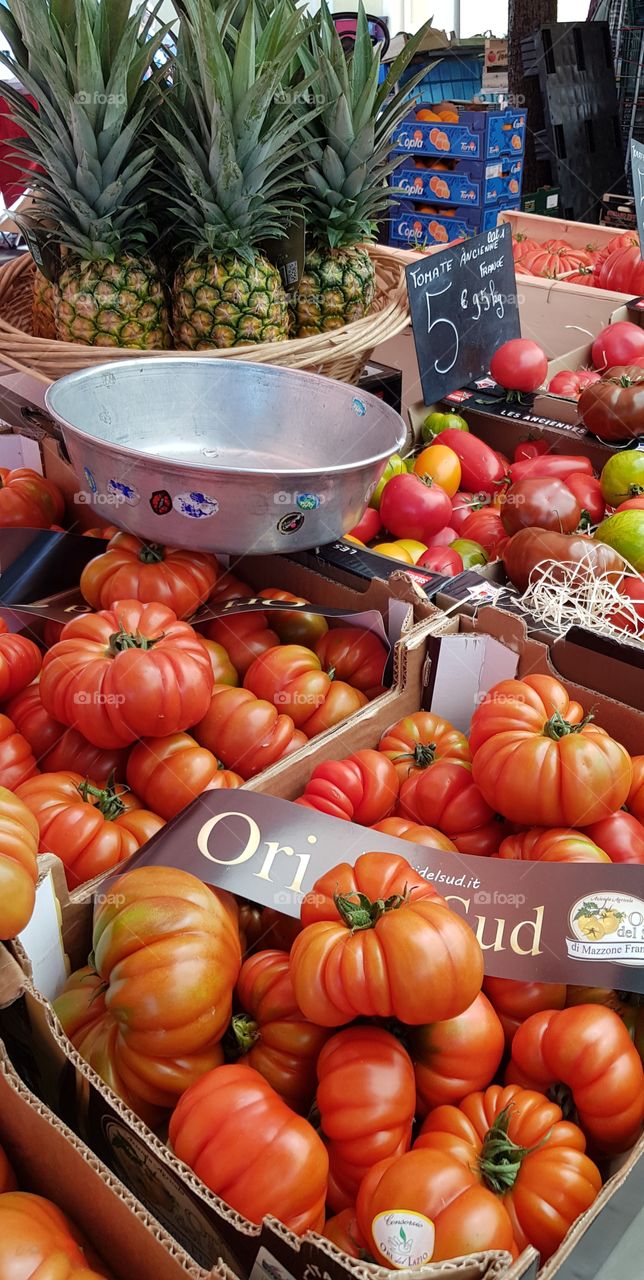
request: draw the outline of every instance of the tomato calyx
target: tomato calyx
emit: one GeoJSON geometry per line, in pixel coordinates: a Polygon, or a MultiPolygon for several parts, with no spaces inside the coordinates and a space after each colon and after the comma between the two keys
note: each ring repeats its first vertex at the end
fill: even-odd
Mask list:
{"type": "Polygon", "coordinates": [[[117,791],[114,781],[113,772],[108,779],[105,788],[98,788],[86,778],[77,788],[82,799],[87,803],[92,803],[102,814],[106,821],[116,821],[125,811],[126,807],[121,798],[130,788],[123,786],[117,791]]]}
{"type": "Polygon", "coordinates": [[[412,767],[422,770],[428,767],[435,762],[436,756],[436,742],[423,743],[417,742],[412,751],[399,753],[391,758],[394,764],[400,761],[410,761],[412,767]]]}
{"type": "Polygon", "coordinates": [[[572,1123],[579,1125],[579,1118],[572,1091],[569,1086],[560,1081],[550,1086],[546,1091],[546,1097],[560,1107],[564,1119],[572,1123]]]}
{"type": "Polygon", "coordinates": [[[152,639],[139,633],[128,633],[121,624],[118,632],[111,633],[108,644],[108,652],[110,656],[114,656],[129,649],[151,650],[159,641],[164,638],[163,634],[152,639]]]}
{"type": "Polygon", "coordinates": [[[578,529],[586,534],[593,526],[593,524],[591,516],[587,509],[583,508],[582,507],[578,529]]]}
{"type": "Polygon", "coordinates": [[[234,1037],[235,1047],[241,1055],[249,1052],[261,1037],[258,1025],[249,1015],[242,1013],[233,1016],[231,1020],[231,1028],[234,1037]]]}
{"type": "Polygon", "coordinates": [[[162,545],[154,543],[143,543],[142,547],[138,554],[138,558],[142,563],[146,564],[161,563],[165,558],[165,549],[162,545]]]}
{"type": "Polygon", "coordinates": [[[565,720],[561,713],[556,711],[553,715],[544,725],[542,733],[557,742],[569,734],[580,733],[593,719],[593,713],[587,714],[579,724],[573,724],[565,720]]]}
{"type": "Polygon", "coordinates": [[[537,1143],[530,1147],[521,1147],[509,1137],[508,1130],[512,1107],[509,1103],[499,1114],[485,1136],[478,1159],[478,1167],[485,1184],[493,1193],[501,1195],[512,1188],[520,1171],[524,1158],[540,1148],[549,1139],[550,1131],[537,1143]]]}
{"type": "Polygon", "coordinates": [[[644,381],[644,377],[631,378],[628,374],[624,373],[618,377],[610,378],[603,378],[602,381],[623,388],[628,388],[634,385],[641,385],[642,381],[644,381]]]}
{"type": "Polygon", "coordinates": [[[405,889],[402,895],[392,895],[387,900],[379,899],[372,901],[365,895],[359,892],[347,895],[334,894],[334,903],[342,921],[353,933],[374,927],[383,915],[401,908],[409,899],[409,892],[405,889]]]}

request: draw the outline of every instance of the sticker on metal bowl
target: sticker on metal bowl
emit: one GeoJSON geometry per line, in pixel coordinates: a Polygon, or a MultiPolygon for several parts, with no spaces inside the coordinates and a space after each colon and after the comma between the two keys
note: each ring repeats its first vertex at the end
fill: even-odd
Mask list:
{"type": "Polygon", "coordinates": [[[140,495],[136,487],[126,482],[115,479],[110,479],[107,484],[107,492],[119,502],[123,502],[132,505],[138,504],[140,500],[140,495]]]}
{"type": "Polygon", "coordinates": [[[150,505],[154,513],[159,516],[164,516],[168,514],[172,511],[172,497],[168,490],[163,489],[154,491],[149,500],[150,505]]]}
{"type": "Polygon", "coordinates": [[[321,504],[322,500],[321,496],[313,493],[296,494],[296,505],[301,511],[314,510],[318,508],[321,504]]]}
{"type": "Polygon", "coordinates": [[[97,492],[97,484],[93,472],[87,467],[82,468],[90,490],[93,495],[97,492]]]}
{"type": "Polygon", "coordinates": [[[190,492],[176,495],[173,500],[174,509],[180,514],[190,519],[202,519],[214,517],[219,512],[219,504],[217,500],[210,496],[197,492],[190,492]]]}
{"type": "Polygon", "coordinates": [[[364,401],[357,397],[354,397],[352,401],[352,406],[353,410],[358,416],[363,417],[366,413],[366,405],[364,401]]]}
{"type": "Polygon", "coordinates": [[[396,1210],[379,1213],[374,1219],[372,1225],[372,1234],[379,1250],[393,1268],[397,1269],[418,1268],[430,1262],[433,1256],[435,1239],[435,1228],[432,1220],[415,1211],[396,1210]]]}
{"type": "Polygon", "coordinates": [[[278,532],[285,535],[297,532],[302,526],[304,522],[304,514],[300,511],[289,513],[281,518],[277,524],[278,532]]]}

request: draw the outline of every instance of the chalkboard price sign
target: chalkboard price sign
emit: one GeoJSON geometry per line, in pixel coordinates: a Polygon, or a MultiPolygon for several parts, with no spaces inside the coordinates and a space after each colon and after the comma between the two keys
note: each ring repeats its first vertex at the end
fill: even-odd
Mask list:
{"type": "Polygon", "coordinates": [[[407,266],[406,273],[414,339],[420,372],[424,403],[429,405],[487,372],[492,354],[504,342],[521,336],[510,225],[505,224],[407,266]]]}
{"type": "Polygon", "coordinates": [[[644,257],[644,144],[631,138],[631,157],[632,179],[638,233],[640,245],[640,252],[644,257]]]}

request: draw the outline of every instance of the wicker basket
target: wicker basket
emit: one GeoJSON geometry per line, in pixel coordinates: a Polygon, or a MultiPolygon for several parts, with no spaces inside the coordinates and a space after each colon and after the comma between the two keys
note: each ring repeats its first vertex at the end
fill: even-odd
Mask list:
{"type": "MultiPolygon", "coordinates": [[[[338,329],[312,337],[200,352],[206,358],[240,359],[282,365],[325,375],[347,382],[356,382],[375,347],[403,330],[410,323],[404,267],[416,255],[382,246],[368,246],[376,268],[377,291],[374,304],[369,316],[338,329]]],[[[34,337],[31,331],[34,265],[30,256],[26,253],[0,268],[0,350],[19,364],[53,380],[104,361],[165,355],[185,355],[185,352],[145,352],[67,343],[34,337]]]]}

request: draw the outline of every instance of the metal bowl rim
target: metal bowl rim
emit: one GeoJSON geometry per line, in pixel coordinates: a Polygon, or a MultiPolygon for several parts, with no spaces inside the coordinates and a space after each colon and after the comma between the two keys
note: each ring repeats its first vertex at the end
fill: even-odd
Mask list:
{"type": "MultiPolygon", "coordinates": [[[[115,372],[113,361],[104,363],[63,376],[47,388],[45,394],[45,406],[64,430],[80,437],[91,445],[148,463],[151,457],[158,457],[166,467],[254,477],[284,475],[307,477],[349,474],[383,461],[404,444],[407,434],[402,417],[396,410],[371,393],[350,385],[356,397],[371,403],[379,412],[393,415],[399,419],[400,426],[395,445],[359,461],[345,464],[319,465],[315,467],[263,469],[217,466],[204,462],[179,460],[142,452],[127,445],[117,444],[93,435],[81,428],[70,423],[58,413],[52,401],[59,386],[93,380],[97,375],[115,372]]],[[[151,368],[162,366],[176,368],[181,365],[201,365],[216,366],[218,361],[196,356],[176,357],[161,357],[153,361],[130,359],[118,364],[118,369],[136,370],[149,372],[151,368]]],[[[246,369],[265,369],[272,373],[285,372],[299,380],[327,383],[337,381],[324,376],[285,367],[239,360],[234,363],[246,369]]],[[[339,386],[349,388],[350,384],[338,382],[339,386]]]]}

